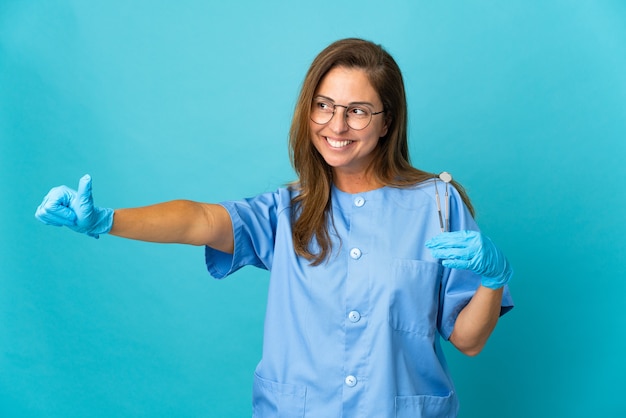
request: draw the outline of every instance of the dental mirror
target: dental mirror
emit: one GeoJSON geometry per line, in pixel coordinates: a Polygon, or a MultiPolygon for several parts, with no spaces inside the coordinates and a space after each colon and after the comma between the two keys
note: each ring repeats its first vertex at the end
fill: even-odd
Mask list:
{"type": "Polygon", "coordinates": [[[452,177],[450,173],[443,171],[445,172],[440,173],[439,177],[442,181],[446,183],[450,183],[452,181],[452,177]]]}

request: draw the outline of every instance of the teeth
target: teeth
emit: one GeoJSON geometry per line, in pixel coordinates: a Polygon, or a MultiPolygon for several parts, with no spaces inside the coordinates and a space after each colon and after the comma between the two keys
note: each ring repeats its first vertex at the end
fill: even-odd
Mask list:
{"type": "Polygon", "coordinates": [[[352,142],[353,141],[347,140],[341,141],[335,140],[328,138],[326,138],[327,141],[331,147],[336,148],[340,148],[346,146],[352,142]]]}

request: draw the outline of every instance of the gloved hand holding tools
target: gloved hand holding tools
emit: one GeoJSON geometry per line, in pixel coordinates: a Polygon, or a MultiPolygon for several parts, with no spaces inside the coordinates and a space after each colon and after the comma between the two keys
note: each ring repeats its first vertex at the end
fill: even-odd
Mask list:
{"type": "Polygon", "coordinates": [[[513,274],[513,269],[504,255],[487,236],[477,231],[457,231],[455,232],[445,232],[438,235],[426,242],[426,247],[430,249],[433,257],[442,260],[442,265],[446,267],[473,271],[482,277],[481,285],[495,290],[501,288],[509,281],[513,274]]]}

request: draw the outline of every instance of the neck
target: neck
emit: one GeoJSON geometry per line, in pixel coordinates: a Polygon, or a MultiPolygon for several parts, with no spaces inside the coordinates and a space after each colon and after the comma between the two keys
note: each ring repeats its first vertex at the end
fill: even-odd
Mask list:
{"type": "Polygon", "coordinates": [[[336,187],[343,192],[352,194],[357,193],[362,193],[380,188],[384,185],[378,181],[369,173],[362,173],[354,174],[337,172],[336,169],[333,174],[333,182],[336,187]]]}

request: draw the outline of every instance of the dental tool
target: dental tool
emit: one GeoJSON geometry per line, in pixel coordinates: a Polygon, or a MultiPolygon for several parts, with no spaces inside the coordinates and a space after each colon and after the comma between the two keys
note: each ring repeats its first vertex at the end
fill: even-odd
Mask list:
{"type": "Polygon", "coordinates": [[[452,180],[452,175],[445,171],[441,173],[440,172],[439,176],[433,178],[435,189],[436,198],[438,214],[441,232],[450,232],[450,227],[449,213],[450,199],[448,190],[449,188],[449,184],[452,180]],[[445,218],[443,217],[441,207],[440,196],[438,191],[437,182],[437,178],[445,183],[445,193],[444,197],[445,199],[445,218]]]}

